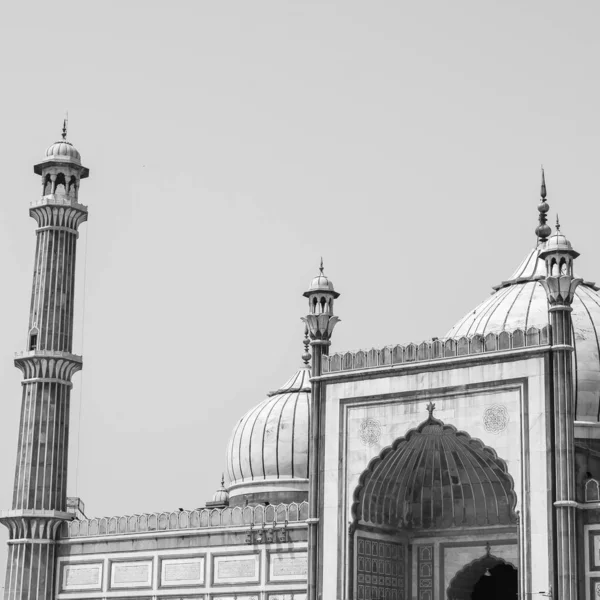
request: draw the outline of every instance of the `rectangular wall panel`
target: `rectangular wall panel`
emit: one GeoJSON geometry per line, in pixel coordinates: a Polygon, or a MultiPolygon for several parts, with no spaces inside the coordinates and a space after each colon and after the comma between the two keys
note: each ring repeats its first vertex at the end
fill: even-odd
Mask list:
{"type": "Polygon", "coordinates": [[[378,600],[384,598],[391,600],[406,600],[405,589],[406,582],[405,573],[405,547],[400,543],[391,542],[369,537],[363,537],[359,535],[356,539],[356,581],[355,592],[357,600],[378,600]]]}
{"type": "Polygon", "coordinates": [[[191,557],[189,558],[163,558],[161,561],[161,574],[160,583],[161,587],[183,586],[192,585],[196,586],[204,584],[204,557],[191,557]]]}
{"type": "Polygon", "coordinates": [[[90,590],[100,590],[102,582],[102,563],[88,563],[86,564],[70,564],[63,565],[61,576],[61,591],[90,590]]]}
{"type": "Polygon", "coordinates": [[[422,545],[417,547],[418,567],[417,573],[418,581],[418,600],[433,600],[434,560],[434,545],[422,545]]]}
{"type": "Polygon", "coordinates": [[[244,583],[258,583],[260,580],[260,562],[259,555],[255,554],[250,555],[214,556],[213,561],[213,584],[218,585],[244,583]]]}
{"type": "Polygon", "coordinates": [[[152,560],[136,561],[111,562],[111,567],[110,588],[114,589],[133,588],[150,587],[152,583],[152,560]]]}
{"type": "Polygon", "coordinates": [[[269,581],[273,582],[290,581],[306,581],[307,577],[307,552],[279,552],[277,553],[270,553],[269,558],[269,581]]]}

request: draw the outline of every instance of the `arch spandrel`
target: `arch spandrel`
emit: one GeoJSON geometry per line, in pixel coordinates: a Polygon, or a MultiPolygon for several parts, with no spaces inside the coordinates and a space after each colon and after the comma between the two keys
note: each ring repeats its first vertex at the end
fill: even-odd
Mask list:
{"type": "Polygon", "coordinates": [[[393,530],[404,529],[437,529],[516,524],[514,483],[505,462],[498,457],[495,451],[480,440],[433,417],[432,407],[429,418],[384,449],[370,463],[359,479],[359,483],[354,493],[352,516],[358,524],[393,530]]]}

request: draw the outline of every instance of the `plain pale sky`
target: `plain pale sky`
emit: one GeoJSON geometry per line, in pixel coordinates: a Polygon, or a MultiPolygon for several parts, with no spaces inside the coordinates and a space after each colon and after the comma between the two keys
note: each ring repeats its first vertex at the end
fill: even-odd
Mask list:
{"type": "MultiPolygon", "coordinates": [[[[564,230],[580,253],[578,272],[589,280],[600,279],[597,186],[600,90],[598,80],[600,8],[592,1],[477,2],[311,1],[132,1],[124,2],[60,2],[12,3],[4,8],[0,27],[3,208],[0,212],[0,271],[4,285],[0,315],[0,508],[11,508],[22,379],[12,355],[25,346],[35,239],[27,205],[40,195],[40,181],[31,168],[59,136],[65,109],[70,115],[69,135],[92,174],[81,186],[80,201],[89,206],[89,222],[83,225],[79,243],[75,351],[84,355],[84,371],[74,377],[68,493],[83,498],[88,516],[118,515],[203,506],[219,485],[229,434],[239,418],[291,375],[301,361],[305,299],[301,296],[324,256],[326,272],[341,293],[333,351],[440,337],[512,270],[534,243],[541,162],[546,169],[552,220],[558,210],[564,230]]],[[[6,530],[0,529],[0,577],[4,580],[6,530]]]]}

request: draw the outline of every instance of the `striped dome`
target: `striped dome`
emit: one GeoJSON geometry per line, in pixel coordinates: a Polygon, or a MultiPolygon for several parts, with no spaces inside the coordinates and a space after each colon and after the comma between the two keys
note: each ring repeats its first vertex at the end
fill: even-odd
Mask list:
{"type": "MultiPolygon", "coordinates": [[[[544,262],[538,255],[544,246],[538,246],[531,251],[510,278],[494,288],[494,293],[463,318],[446,335],[454,338],[507,330],[526,329],[533,326],[539,328],[548,324],[548,307],[546,294],[539,281],[545,277],[546,270],[544,262]]],[[[575,345],[574,362],[576,374],[576,419],[582,421],[600,421],[600,296],[597,285],[585,280],[576,290],[572,315],[575,345]]]]}
{"type": "Polygon", "coordinates": [[[79,152],[71,143],[64,140],[61,140],[51,145],[46,151],[46,160],[65,160],[75,162],[81,164],[81,157],[79,152]]]}
{"type": "Polygon", "coordinates": [[[267,501],[272,503],[299,501],[306,499],[308,490],[308,439],[309,435],[310,371],[308,367],[299,370],[279,389],[247,413],[236,425],[228,445],[227,455],[228,488],[231,506],[246,500],[253,503],[267,501]]]}

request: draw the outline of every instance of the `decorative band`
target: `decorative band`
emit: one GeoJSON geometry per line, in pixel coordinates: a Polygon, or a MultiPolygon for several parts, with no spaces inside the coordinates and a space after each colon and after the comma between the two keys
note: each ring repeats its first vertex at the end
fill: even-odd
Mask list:
{"type": "Polygon", "coordinates": [[[36,232],[40,232],[48,230],[64,231],[73,234],[77,237],[79,236],[78,231],[75,229],[70,228],[62,226],[55,226],[51,225],[49,226],[43,226],[36,229],[36,232]]]}
{"type": "Polygon", "coordinates": [[[65,380],[54,378],[43,378],[39,377],[35,378],[24,379],[20,384],[25,385],[32,383],[56,383],[68,386],[72,389],[73,385],[72,382],[65,380]]]}
{"type": "Polygon", "coordinates": [[[55,544],[55,540],[44,539],[22,538],[12,539],[7,540],[7,544],[55,544]]]}
{"type": "Polygon", "coordinates": [[[552,350],[559,350],[570,351],[570,352],[574,351],[574,350],[573,346],[566,344],[556,344],[551,346],[552,350]]]}

